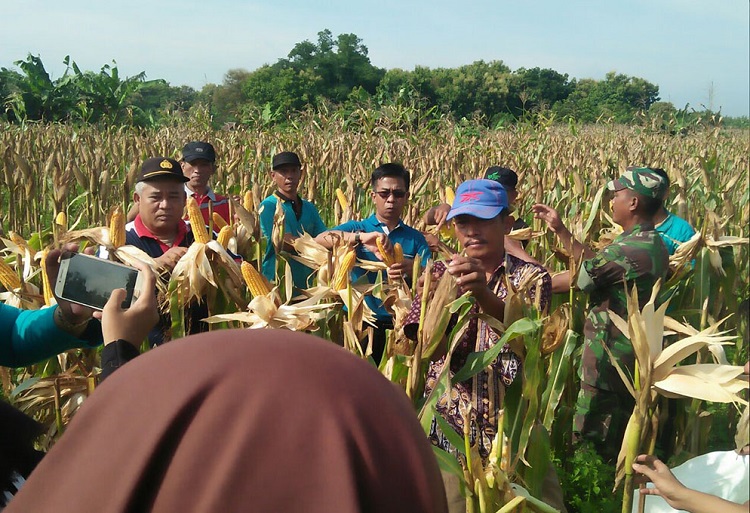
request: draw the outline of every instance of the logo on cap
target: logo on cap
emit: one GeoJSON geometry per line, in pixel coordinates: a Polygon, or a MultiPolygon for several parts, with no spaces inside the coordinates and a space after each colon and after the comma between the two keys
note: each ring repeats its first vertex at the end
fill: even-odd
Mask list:
{"type": "Polygon", "coordinates": [[[160,162],[160,167],[163,169],[172,169],[172,164],[166,159],[160,162]]]}
{"type": "Polygon", "coordinates": [[[481,191],[475,191],[471,192],[462,193],[459,202],[461,203],[478,201],[479,200],[482,193],[481,191]]]}

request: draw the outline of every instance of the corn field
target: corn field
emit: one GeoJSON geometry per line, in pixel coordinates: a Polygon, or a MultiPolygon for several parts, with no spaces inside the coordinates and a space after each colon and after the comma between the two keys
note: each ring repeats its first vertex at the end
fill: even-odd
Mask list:
{"type": "MultiPolygon", "coordinates": [[[[112,211],[128,211],[140,163],[150,156],[180,157],[180,148],[189,140],[205,140],[215,145],[218,161],[211,185],[217,192],[245,199],[234,204],[239,220],[218,241],[197,241],[177,267],[163,292],[172,299],[162,306],[172,312],[175,339],[183,333],[176,319],[189,302],[208,298],[212,329],[266,326],[305,330],[330,339],[366,359],[368,332],[360,327],[369,313],[362,308],[361,295],[368,292],[392,296],[396,325],[379,370],[404,387],[426,426],[433,417],[434,398],[423,398],[425,364],[442,334],[425,329],[416,344],[405,340],[397,325],[413,299],[412,286],[385,283],[374,292],[344,279],[354,260],[345,247],[322,251],[309,239],[299,239],[298,254],[317,270],[316,283],[303,302],[291,302],[291,288],[284,283],[284,258],[279,259],[279,283],[261,283],[247,262],[241,267],[225,256],[227,247],[257,266],[264,245],[278,243],[258,237],[256,206],[272,191],[269,175],[272,154],[285,150],[297,152],[306,168],[299,194],[315,203],[329,228],[352,218],[361,219],[373,213],[369,192],[370,173],[383,162],[400,162],[412,172],[411,197],[404,214],[405,223],[422,229],[421,216],[431,207],[446,200],[446,188],[480,176],[491,165],[509,166],[519,174],[516,213],[532,226],[528,252],[551,270],[565,270],[570,264],[530,210],[533,203],[545,203],[557,209],[576,237],[596,248],[606,243],[614,229],[607,203],[601,200],[601,188],[631,165],[662,167],[673,180],[667,208],[691,223],[701,235],[671,262],[678,274],[661,291],[671,296],[669,316],[699,332],[713,327],[728,314],[721,328],[729,333],[728,363],[741,366],[747,360],[750,283],[747,237],[750,226],[750,139],[747,132],[705,128],[678,137],[642,127],[525,125],[499,131],[470,130],[451,121],[428,129],[405,117],[382,118],[365,110],[347,116],[304,115],[290,126],[277,129],[214,131],[196,121],[154,131],[89,126],[45,125],[0,126],[3,153],[0,168],[4,260],[20,278],[2,297],[28,309],[44,305],[37,253],[69,241],[110,246],[120,261],[139,257],[113,243],[108,228],[112,211]],[[217,280],[195,280],[190,269],[199,258],[212,267],[217,280]]],[[[550,317],[526,309],[497,326],[506,340],[522,339],[527,355],[519,385],[508,391],[503,431],[486,466],[460,465],[449,454],[438,455],[442,466],[464,477],[474,511],[497,511],[502,505],[550,512],[538,499],[543,475],[554,454],[564,468],[571,449],[570,438],[586,296],[573,292],[554,299],[550,317]],[[532,496],[525,497],[514,484],[521,483],[532,496]]],[[[26,369],[2,369],[4,395],[49,426],[46,444],[53,442],[95,383],[97,352],[78,350],[26,369]]],[[[706,402],[695,399],[682,402],[671,436],[674,454],[696,455],[707,450],[711,416],[706,402]]],[[[469,298],[450,299],[451,283],[440,283],[427,325],[444,326],[451,312],[460,316],[451,341],[465,319],[469,298]]],[[[705,348],[692,356],[692,363],[708,362],[711,357],[705,348]]],[[[461,451],[465,462],[479,459],[468,446],[461,451]]],[[[733,430],[738,416],[731,409],[726,430],[733,430]]],[[[455,241],[445,237],[442,241],[455,248],[455,241]]]]}

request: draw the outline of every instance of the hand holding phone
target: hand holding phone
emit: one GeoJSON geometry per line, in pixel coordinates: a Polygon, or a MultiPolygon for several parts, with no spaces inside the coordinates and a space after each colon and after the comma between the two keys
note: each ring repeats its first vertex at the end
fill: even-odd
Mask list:
{"type": "Polygon", "coordinates": [[[115,289],[101,312],[94,312],[94,317],[101,319],[102,331],[105,345],[118,340],[125,340],[138,348],[149,332],[159,320],[159,313],[155,291],[155,276],[146,264],[140,263],[135,265],[140,271],[142,278],[141,294],[129,309],[123,309],[122,304],[126,296],[126,291],[122,289],[115,289]]]}
{"type": "Polygon", "coordinates": [[[102,310],[109,299],[113,289],[125,289],[125,297],[122,304],[122,308],[128,308],[133,301],[140,295],[142,284],[143,274],[137,269],[121,264],[78,253],[65,253],[60,260],[59,270],[55,285],[55,295],[60,299],[96,310],[102,310]]]}

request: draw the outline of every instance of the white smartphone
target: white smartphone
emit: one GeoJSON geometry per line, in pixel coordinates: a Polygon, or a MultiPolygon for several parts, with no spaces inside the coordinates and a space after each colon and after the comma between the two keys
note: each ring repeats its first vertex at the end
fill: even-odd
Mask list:
{"type": "Polygon", "coordinates": [[[55,294],[62,299],[98,310],[102,310],[109,299],[112,291],[119,288],[126,289],[127,296],[121,307],[128,308],[140,296],[142,285],[142,273],[137,269],[132,267],[87,255],[76,253],[66,253],[61,258],[59,271],[55,287],[55,294]]]}

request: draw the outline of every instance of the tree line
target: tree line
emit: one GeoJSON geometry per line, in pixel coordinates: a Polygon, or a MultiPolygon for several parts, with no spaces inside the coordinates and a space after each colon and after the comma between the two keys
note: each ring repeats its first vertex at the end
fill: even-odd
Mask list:
{"type": "Polygon", "coordinates": [[[646,116],[675,124],[674,120],[691,116],[716,117],[714,112],[678,109],[670,103],[660,101],[658,86],[642,78],[609,72],[603,80],[577,79],[549,68],[511,69],[501,61],[479,61],[455,68],[433,68],[418,66],[413,70],[379,68],[370,61],[367,48],[356,34],[341,34],[336,37],[328,30],[322,30],[316,42],[304,41],[296,44],[286,57],[252,71],[241,69],[228,70],[221,84],[208,84],[199,91],[187,86],[176,87],[161,79],[146,80],[145,72],[122,79],[115,62],[103,66],[99,72],[83,71],[67,56],[64,61],[67,70],[60,78],[51,79],[39,57],[31,55],[15,63],[19,70],[0,68],[0,96],[4,118],[10,122],[32,121],[131,124],[137,126],[157,126],[168,122],[175,114],[186,113],[199,107],[208,110],[215,125],[229,123],[250,125],[286,122],[298,112],[310,109],[350,109],[363,107],[376,110],[394,106],[406,106],[418,110],[425,119],[447,116],[495,127],[537,117],[582,123],[610,122],[633,123],[646,116]]]}

